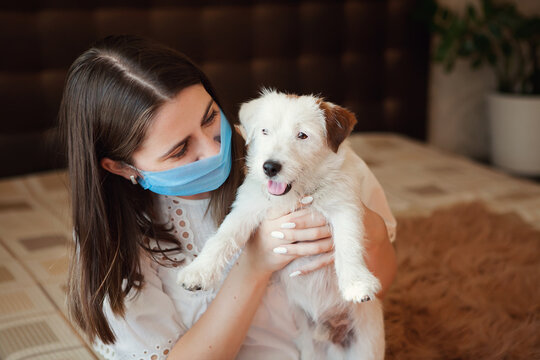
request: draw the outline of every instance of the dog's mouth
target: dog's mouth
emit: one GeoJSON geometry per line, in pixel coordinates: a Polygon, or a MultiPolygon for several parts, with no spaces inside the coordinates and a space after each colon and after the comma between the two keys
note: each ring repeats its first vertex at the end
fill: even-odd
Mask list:
{"type": "Polygon", "coordinates": [[[292,187],[290,183],[288,184],[286,183],[269,180],[267,185],[268,191],[271,194],[276,196],[280,196],[284,195],[290,191],[292,187]]]}

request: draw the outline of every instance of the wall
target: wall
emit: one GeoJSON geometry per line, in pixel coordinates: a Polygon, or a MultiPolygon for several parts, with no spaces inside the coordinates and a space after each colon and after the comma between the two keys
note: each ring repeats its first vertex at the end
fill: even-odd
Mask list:
{"type": "MultiPolygon", "coordinates": [[[[490,68],[484,67],[476,71],[471,69],[468,61],[461,60],[456,63],[454,71],[449,74],[444,73],[441,65],[431,63],[428,90],[428,125],[427,134],[428,142],[442,149],[482,160],[489,160],[489,139],[488,135],[489,125],[487,115],[485,98],[487,94],[495,89],[495,78],[490,68]]],[[[520,11],[526,14],[540,14],[540,0],[514,0],[520,11]]],[[[467,3],[479,4],[480,0],[439,0],[440,4],[457,11],[463,11],[467,3]]]]}

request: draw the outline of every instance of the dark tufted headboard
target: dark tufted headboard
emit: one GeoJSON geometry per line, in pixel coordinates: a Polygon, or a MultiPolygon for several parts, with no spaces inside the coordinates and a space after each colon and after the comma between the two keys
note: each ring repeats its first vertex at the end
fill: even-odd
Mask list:
{"type": "Polygon", "coordinates": [[[357,131],[394,131],[420,139],[425,139],[428,37],[410,17],[415,0],[282,1],[268,0],[245,1],[106,0],[96,1],[44,0],[3,2],[0,6],[0,155],[0,176],[9,176],[64,166],[64,160],[55,129],[57,112],[66,71],[75,58],[95,40],[109,34],[132,33],[147,36],[172,46],[185,53],[203,68],[214,84],[227,110],[237,113],[239,103],[255,96],[262,85],[301,94],[310,93],[321,94],[328,100],[347,107],[356,113],[358,120],[357,131]]]}

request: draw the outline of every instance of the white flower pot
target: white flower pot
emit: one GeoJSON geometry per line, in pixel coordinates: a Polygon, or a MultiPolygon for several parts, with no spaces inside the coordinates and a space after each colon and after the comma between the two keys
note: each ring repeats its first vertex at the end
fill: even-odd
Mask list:
{"type": "Polygon", "coordinates": [[[488,107],[490,123],[491,143],[491,159],[493,164],[510,173],[527,176],[540,176],[540,96],[504,94],[493,93],[488,96],[488,107]]]}

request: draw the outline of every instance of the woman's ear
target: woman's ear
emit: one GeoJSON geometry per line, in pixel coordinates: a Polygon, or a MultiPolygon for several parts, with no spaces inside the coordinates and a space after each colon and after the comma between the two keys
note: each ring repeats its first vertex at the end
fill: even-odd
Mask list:
{"type": "Polygon", "coordinates": [[[135,180],[138,176],[137,171],[131,168],[124,163],[120,161],[116,161],[109,158],[105,157],[100,162],[101,167],[107,171],[114,174],[121,176],[128,180],[131,180],[131,176],[134,176],[135,180]]]}

